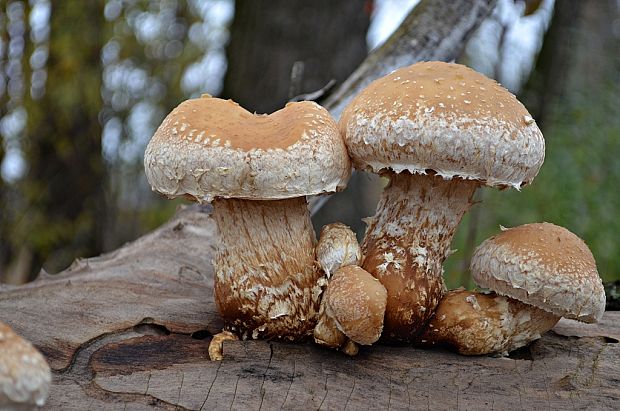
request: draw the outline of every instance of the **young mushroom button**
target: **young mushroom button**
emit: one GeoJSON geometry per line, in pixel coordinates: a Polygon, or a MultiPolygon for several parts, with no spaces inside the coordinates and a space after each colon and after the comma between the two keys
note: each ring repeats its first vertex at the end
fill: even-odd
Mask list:
{"type": "Polygon", "coordinates": [[[383,285],[375,278],[366,271],[356,265],[348,265],[337,270],[330,282],[323,298],[325,305],[325,315],[334,320],[336,327],[355,343],[363,345],[370,345],[377,341],[382,334],[387,297],[387,293],[383,285]]]}
{"type": "Polygon", "coordinates": [[[380,199],[375,216],[370,219],[362,246],[364,258],[363,267],[381,281],[388,291],[384,338],[394,341],[410,341],[431,316],[445,290],[442,278],[442,264],[448,253],[453,235],[464,213],[469,209],[474,191],[481,184],[499,187],[519,187],[532,182],[544,160],[544,141],[540,131],[523,105],[510,93],[494,81],[462,65],[437,62],[424,62],[400,69],[372,83],[351,101],[343,113],[339,125],[355,167],[384,175],[390,180],[380,199]]]}
{"type": "Polygon", "coordinates": [[[215,297],[217,305],[229,331],[234,331],[244,338],[279,338],[298,340],[312,333],[318,313],[321,287],[316,283],[322,275],[316,267],[314,254],[315,236],[310,220],[305,196],[333,192],[343,189],[350,175],[350,164],[344,144],[335,123],[327,111],[313,102],[290,103],[283,109],[269,115],[252,114],[230,100],[223,100],[206,96],[184,102],[168,115],[151,140],[145,154],[145,168],[148,179],[154,190],[170,197],[189,195],[201,202],[213,202],[213,216],[219,230],[219,242],[215,258],[215,297]]]}
{"type": "MultiPolygon", "coordinates": [[[[316,256],[318,264],[329,280],[339,268],[350,265],[359,265],[361,261],[361,251],[354,232],[347,226],[341,223],[333,223],[323,226],[316,248],[316,256]]],[[[334,319],[327,315],[325,310],[327,301],[325,292],[321,301],[318,320],[314,330],[314,340],[317,344],[332,348],[340,349],[348,355],[356,355],[358,351],[356,343],[350,340],[338,327],[334,319]]],[[[326,281],[328,290],[331,285],[326,281]]]]}

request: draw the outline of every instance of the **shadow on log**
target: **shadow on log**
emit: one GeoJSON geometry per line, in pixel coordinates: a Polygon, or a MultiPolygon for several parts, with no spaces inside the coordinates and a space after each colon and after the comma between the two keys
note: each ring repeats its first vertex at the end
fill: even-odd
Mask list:
{"type": "Polygon", "coordinates": [[[210,339],[222,326],[213,300],[211,259],[216,232],[215,225],[204,208],[193,206],[180,211],[174,219],[154,232],[110,254],[78,262],[65,272],[54,276],[43,275],[30,285],[0,288],[0,311],[4,320],[43,351],[54,371],[53,385],[46,409],[81,410],[90,409],[192,409],[435,409],[562,409],[573,408],[614,409],[620,400],[620,312],[606,313],[602,323],[591,326],[563,320],[549,333],[529,347],[515,352],[511,358],[467,357],[444,351],[427,351],[406,347],[375,346],[362,349],[356,359],[309,344],[293,344],[259,341],[225,342],[223,362],[210,362],[207,351],[210,339]]]}

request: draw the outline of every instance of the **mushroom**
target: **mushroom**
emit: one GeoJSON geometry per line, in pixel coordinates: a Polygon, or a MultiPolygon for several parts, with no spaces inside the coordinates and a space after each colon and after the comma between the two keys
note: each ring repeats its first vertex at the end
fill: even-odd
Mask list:
{"type": "Polygon", "coordinates": [[[317,262],[328,278],[340,267],[348,265],[359,265],[361,262],[361,251],[355,233],[346,225],[337,222],[337,223],[328,224],[323,227],[316,247],[316,252],[317,262]]]}
{"type": "Polygon", "coordinates": [[[333,321],[337,328],[351,340],[359,345],[370,345],[378,340],[382,333],[387,297],[387,292],[384,286],[368,272],[356,265],[348,265],[338,269],[330,280],[322,300],[325,315],[333,321]]]}
{"type": "Polygon", "coordinates": [[[602,318],[605,308],[606,299],[602,281],[598,273],[593,255],[586,244],[577,236],[565,228],[549,223],[532,223],[504,230],[499,234],[486,240],[476,249],[472,258],[470,269],[474,280],[478,286],[491,289],[497,293],[540,308],[555,315],[588,323],[594,323],[602,318]]]}
{"type": "Polygon", "coordinates": [[[544,159],[544,141],[540,131],[523,105],[509,92],[494,81],[462,65],[437,62],[424,62],[400,69],[372,83],[355,98],[344,111],[339,124],[355,168],[382,174],[390,180],[383,192],[374,217],[370,218],[362,246],[364,258],[362,267],[382,282],[388,292],[384,338],[393,341],[410,341],[431,316],[445,291],[442,276],[442,264],[448,254],[453,235],[463,215],[472,204],[472,196],[479,185],[520,188],[534,179],[544,159]]]}
{"type": "Polygon", "coordinates": [[[229,331],[223,331],[215,335],[214,335],[209,345],[208,350],[209,356],[211,361],[219,361],[223,360],[223,345],[224,341],[235,341],[239,339],[236,335],[229,331]]]}
{"type": "MultiPolygon", "coordinates": [[[[317,263],[329,279],[335,271],[344,266],[351,265],[359,265],[361,261],[361,251],[354,232],[347,226],[341,223],[326,224],[322,229],[316,248],[317,263]]],[[[356,355],[358,351],[357,345],[348,338],[337,326],[335,321],[325,313],[325,297],[321,301],[318,320],[314,330],[314,340],[317,344],[333,348],[340,348],[349,355],[356,355]]]]}
{"type": "Polygon", "coordinates": [[[27,341],[19,336],[7,325],[0,321],[0,410],[33,410],[43,406],[48,396],[51,382],[51,374],[49,366],[43,356],[27,341]]]}
{"type": "Polygon", "coordinates": [[[422,345],[446,344],[453,347],[461,354],[474,355],[495,353],[504,354],[530,343],[552,328],[562,316],[585,322],[595,322],[602,317],[605,307],[605,293],[591,252],[582,240],[566,229],[549,223],[537,223],[524,225],[506,230],[482,243],[475,251],[471,264],[471,271],[475,281],[480,286],[491,289],[497,293],[486,294],[461,290],[451,291],[442,299],[433,317],[418,342],[422,345]]]}
{"type": "Polygon", "coordinates": [[[317,318],[321,288],[317,282],[322,276],[315,264],[315,236],[311,223],[305,196],[337,191],[343,189],[350,175],[350,164],[344,144],[334,121],[326,110],[313,102],[292,103],[270,115],[253,115],[234,102],[205,96],[183,102],[168,115],[149,142],[145,155],[146,175],[153,189],[169,197],[188,195],[203,203],[212,202],[214,219],[219,230],[219,241],[214,259],[215,275],[215,300],[228,330],[237,332],[241,337],[300,340],[312,332],[317,318]]]}

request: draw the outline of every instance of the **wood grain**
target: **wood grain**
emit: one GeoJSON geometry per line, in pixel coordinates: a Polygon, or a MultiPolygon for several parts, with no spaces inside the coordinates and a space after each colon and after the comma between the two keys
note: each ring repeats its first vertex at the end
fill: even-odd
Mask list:
{"type": "Polygon", "coordinates": [[[450,352],[388,346],[363,347],[355,359],[308,343],[294,344],[260,341],[225,341],[223,362],[210,362],[207,351],[211,336],[220,330],[221,324],[213,302],[210,258],[216,229],[205,208],[193,206],[180,212],[169,224],[109,255],[82,261],[58,276],[45,276],[26,286],[1,288],[0,311],[4,320],[44,351],[54,370],[53,385],[46,409],[53,410],[177,409],[204,410],[235,409],[443,409],[447,410],[496,409],[616,409],[620,399],[620,312],[608,312],[599,325],[585,325],[563,319],[554,330],[527,348],[518,351],[510,358],[466,357],[450,352]]]}

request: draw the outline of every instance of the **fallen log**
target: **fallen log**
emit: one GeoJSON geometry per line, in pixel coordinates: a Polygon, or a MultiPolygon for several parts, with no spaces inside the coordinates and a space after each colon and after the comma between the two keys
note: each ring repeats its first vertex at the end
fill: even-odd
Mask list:
{"type": "Polygon", "coordinates": [[[168,224],[112,253],[78,262],[60,275],[43,275],[27,286],[0,286],[0,310],[3,320],[44,352],[53,370],[53,385],[46,409],[80,410],[93,409],[321,409],[566,409],[571,408],[616,409],[620,399],[620,312],[608,312],[600,324],[586,325],[564,320],[537,342],[506,357],[464,357],[451,352],[378,345],[362,349],[355,359],[314,345],[256,341],[225,341],[223,362],[210,362],[207,351],[211,337],[222,329],[212,294],[213,272],[211,261],[216,231],[207,207],[194,206],[183,209],[168,224]]]}

